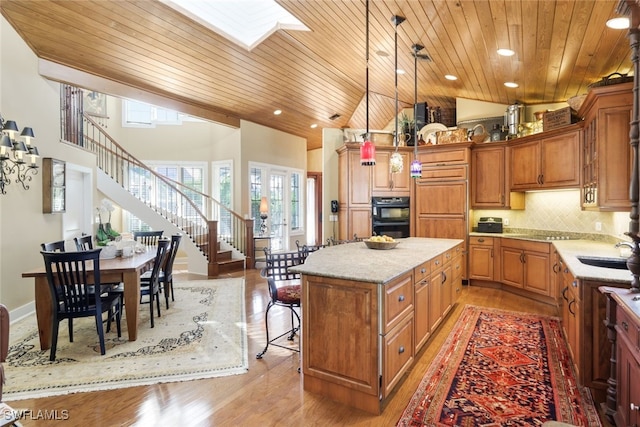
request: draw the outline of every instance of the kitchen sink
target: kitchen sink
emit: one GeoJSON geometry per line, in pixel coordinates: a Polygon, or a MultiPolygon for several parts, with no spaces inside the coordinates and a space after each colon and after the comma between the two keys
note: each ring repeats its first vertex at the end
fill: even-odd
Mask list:
{"type": "Polygon", "coordinates": [[[609,258],[601,257],[581,256],[577,256],[579,261],[584,264],[598,267],[618,269],[627,269],[627,264],[626,266],[627,258],[609,258]]]}

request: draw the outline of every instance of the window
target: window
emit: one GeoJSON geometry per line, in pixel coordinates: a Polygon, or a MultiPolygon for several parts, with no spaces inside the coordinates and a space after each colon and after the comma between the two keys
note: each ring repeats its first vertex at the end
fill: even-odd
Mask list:
{"type": "Polygon", "coordinates": [[[180,125],[186,116],[173,110],[158,107],[142,102],[131,100],[123,100],[123,127],[154,127],[159,124],[162,125],[180,125]]]}
{"type": "MultiPolygon", "coordinates": [[[[212,174],[213,174],[211,195],[214,199],[219,201],[221,205],[226,207],[231,211],[233,208],[233,200],[232,161],[227,161],[213,162],[212,167],[212,174]]],[[[218,217],[218,234],[230,237],[232,232],[232,220],[230,211],[219,209],[216,204],[213,209],[219,211],[214,213],[214,217],[218,217]]]]}
{"type": "MultiPolygon", "coordinates": [[[[129,191],[146,204],[159,210],[174,213],[182,217],[195,219],[198,217],[194,207],[189,204],[180,204],[177,193],[172,189],[172,185],[160,179],[145,169],[132,167],[129,171],[128,181],[129,191]]],[[[177,181],[189,187],[189,188],[178,186],[179,190],[189,198],[201,211],[205,212],[204,199],[201,193],[206,193],[205,182],[205,163],[160,164],[160,163],[147,162],[148,167],[158,174],[167,178],[171,181],[177,181]]],[[[130,213],[126,213],[125,220],[129,231],[150,230],[149,226],[141,220],[130,213]]]]}

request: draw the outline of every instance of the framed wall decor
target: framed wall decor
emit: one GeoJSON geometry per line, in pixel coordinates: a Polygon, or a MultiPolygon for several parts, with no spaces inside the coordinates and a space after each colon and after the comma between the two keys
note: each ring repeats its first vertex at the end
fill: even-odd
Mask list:
{"type": "Polygon", "coordinates": [[[98,117],[107,117],[107,100],[106,95],[95,91],[83,90],[83,108],[84,112],[90,115],[98,117]]]}
{"type": "Polygon", "coordinates": [[[64,213],[66,208],[66,163],[60,160],[49,158],[43,158],[42,168],[43,176],[43,191],[42,195],[43,203],[43,213],[64,213]]]}

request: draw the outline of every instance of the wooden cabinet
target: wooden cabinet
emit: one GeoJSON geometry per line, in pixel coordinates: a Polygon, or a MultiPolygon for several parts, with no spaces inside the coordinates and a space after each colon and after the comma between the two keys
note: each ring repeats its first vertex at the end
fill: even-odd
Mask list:
{"type": "Polygon", "coordinates": [[[394,151],[386,151],[376,150],[376,164],[373,168],[372,183],[372,196],[410,196],[410,185],[411,183],[410,174],[411,152],[402,151],[398,151],[403,160],[403,170],[398,173],[391,173],[390,164],[391,157],[394,151]]]}
{"type": "Polygon", "coordinates": [[[640,320],[637,313],[625,304],[616,306],[616,324],[615,329],[617,334],[616,343],[617,367],[617,404],[615,418],[617,426],[637,426],[640,422],[640,320]]]}
{"type": "Polygon", "coordinates": [[[580,188],[580,149],[582,137],[582,125],[572,125],[561,129],[521,138],[510,146],[510,190],[515,191],[534,190],[560,188],[580,188]]]}
{"type": "Polygon", "coordinates": [[[474,236],[470,236],[469,240],[468,273],[468,277],[470,280],[475,279],[477,280],[494,281],[494,237],[474,236]]]}
{"type": "Polygon", "coordinates": [[[630,126],[633,104],[633,82],[594,88],[590,90],[579,111],[579,115],[584,118],[584,131],[581,198],[583,208],[593,208],[610,211],[630,211],[629,188],[632,166],[632,149],[630,143],[630,126]]]}
{"type": "Polygon", "coordinates": [[[609,338],[612,343],[614,353],[610,360],[611,376],[608,381],[607,397],[605,411],[608,418],[618,426],[640,426],[640,308],[637,303],[637,294],[631,293],[626,289],[619,289],[603,286],[598,289],[606,298],[606,323],[610,330],[609,338]]]}
{"type": "Polygon", "coordinates": [[[384,284],[306,274],[302,274],[302,305],[306,308],[302,320],[302,349],[303,385],[305,390],[323,395],[371,413],[379,414],[396,387],[413,364],[416,352],[427,343],[434,328],[452,308],[456,298],[454,290],[464,247],[460,244],[430,259],[422,258],[422,263],[384,284]],[[437,277],[436,293],[431,294],[431,278],[435,268],[437,277]]]}
{"type": "Polygon", "coordinates": [[[376,147],[376,166],[361,166],[359,144],[345,144],[337,150],[339,175],[338,180],[338,193],[340,206],[339,213],[339,239],[351,239],[355,236],[362,237],[367,237],[372,234],[371,201],[372,196],[409,196],[411,188],[410,171],[411,149],[401,146],[397,151],[403,156],[404,164],[403,172],[396,174],[390,174],[390,158],[396,148],[390,147],[376,147]]]}
{"type": "Polygon", "coordinates": [[[575,366],[578,377],[580,377],[580,372],[581,364],[579,363],[582,349],[581,342],[581,326],[582,308],[580,299],[579,282],[566,267],[561,271],[562,279],[562,293],[561,310],[564,330],[569,350],[575,366]]]}
{"type": "MultiPolygon", "coordinates": [[[[422,163],[422,177],[416,180],[414,203],[414,219],[412,227],[413,233],[416,237],[451,238],[467,240],[468,230],[468,163],[470,155],[470,144],[450,144],[439,146],[422,147],[418,153],[418,157],[422,163]]],[[[465,263],[463,261],[463,278],[466,278],[465,263]]]]}
{"type": "Polygon", "coordinates": [[[471,207],[479,209],[524,209],[524,192],[510,192],[509,187],[509,179],[508,174],[510,170],[506,164],[507,143],[492,143],[473,147],[471,154],[471,207]]]}
{"type": "Polygon", "coordinates": [[[555,296],[551,289],[550,264],[550,244],[541,242],[532,242],[523,240],[509,239],[502,239],[500,253],[502,270],[501,273],[501,279],[502,283],[542,295],[547,296],[555,296]]]}
{"type": "Polygon", "coordinates": [[[414,311],[415,353],[417,353],[430,336],[431,330],[429,322],[429,288],[430,282],[431,262],[427,261],[414,269],[414,311]]]}

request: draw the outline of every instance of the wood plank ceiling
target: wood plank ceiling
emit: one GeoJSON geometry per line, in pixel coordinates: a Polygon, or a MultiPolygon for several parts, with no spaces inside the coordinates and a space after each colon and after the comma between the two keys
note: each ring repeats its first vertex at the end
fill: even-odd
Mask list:
{"type": "MultiPolygon", "coordinates": [[[[278,0],[279,4],[312,29],[308,32],[279,30],[250,52],[182,15],[157,0],[80,0],[0,0],[0,11],[38,57],[220,115],[247,120],[306,138],[308,150],[321,147],[322,128],[365,128],[365,0],[278,0]],[[279,117],[272,114],[277,108],[284,112],[279,117]]],[[[382,129],[394,116],[394,14],[407,18],[398,28],[398,65],[408,72],[398,78],[400,107],[412,105],[414,98],[414,63],[411,45],[421,43],[433,62],[418,61],[418,102],[453,109],[456,97],[506,104],[517,102],[532,104],[559,102],[586,92],[589,85],[614,72],[626,74],[632,71],[627,31],[607,29],[605,21],[615,16],[618,0],[451,0],[370,0],[369,129],[382,129]],[[496,49],[507,47],[517,52],[510,58],[497,56],[496,49]],[[504,87],[505,80],[520,84],[515,90],[504,87]],[[457,75],[458,81],[445,80],[444,74],[457,75]]]]}

